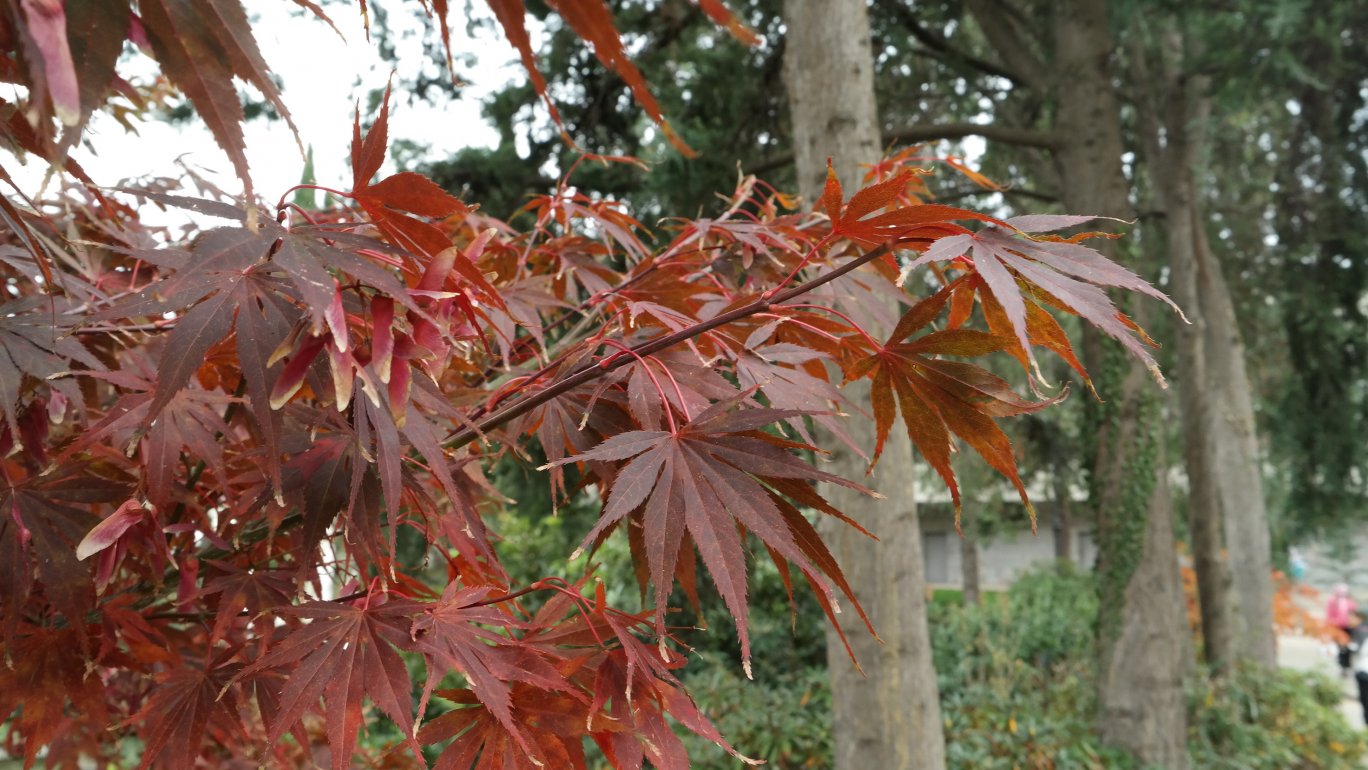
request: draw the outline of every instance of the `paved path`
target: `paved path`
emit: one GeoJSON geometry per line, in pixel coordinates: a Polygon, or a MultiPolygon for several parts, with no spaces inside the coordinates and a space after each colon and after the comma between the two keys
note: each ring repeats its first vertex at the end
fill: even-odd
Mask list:
{"type": "Polygon", "coordinates": [[[1324,642],[1303,636],[1280,636],[1278,640],[1279,663],[1284,668],[1319,671],[1341,682],[1344,695],[1340,709],[1350,723],[1357,726],[1364,726],[1364,717],[1358,699],[1357,686],[1353,677],[1341,678],[1335,660],[1326,650],[1324,642]]]}

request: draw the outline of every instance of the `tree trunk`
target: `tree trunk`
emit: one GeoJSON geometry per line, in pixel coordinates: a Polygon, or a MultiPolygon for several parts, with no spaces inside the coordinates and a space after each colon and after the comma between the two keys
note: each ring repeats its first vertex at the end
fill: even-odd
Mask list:
{"type": "Polygon", "coordinates": [[[1207,370],[1203,304],[1199,292],[1198,265],[1193,256],[1197,225],[1192,216],[1191,190],[1182,172],[1173,167],[1184,160],[1154,163],[1160,177],[1155,184],[1161,206],[1166,212],[1167,247],[1174,300],[1187,312],[1191,324],[1178,328],[1179,376],[1179,400],[1181,405],[1186,468],[1189,486],[1189,521],[1201,616],[1204,660],[1217,671],[1236,659],[1237,596],[1232,594],[1232,574],[1222,528],[1221,503],[1213,461],[1215,456],[1212,405],[1203,392],[1210,379],[1207,370]]]}
{"type": "MultiPolygon", "coordinates": [[[[878,543],[827,517],[821,531],[886,645],[871,637],[850,611],[839,617],[866,676],[854,669],[834,631],[828,628],[828,654],[833,699],[834,767],[838,769],[941,770],[945,763],[944,740],[927,623],[920,529],[913,492],[913,461],[911,445],[905,435],[891,436],[871,486],[889,498],[882,505],[837,486],[824,490],[833,504],[866,524],[882,538],[878,543]]],[[[832,158],[839,177],[850,187],[859,182],[858,163],[876,161],[880,149],[867,12],[864,0],[785,0],[784,13],[787,29],[785,65],[800,191],[810,202],[820,197],[828,157],[832,158]]],[[[867,461],[831,439],[831,472],[851,478],[862,477],[867,461]]],[[[873,447],[875,430],[869,420],[852,420],[847,428],[858,446],[873,447]]],[[[857,405],[869,410],[867,387],[847,393],[857,405]]]]}
{"type": "Polygon", "coordinates": [[[1064,562],[1073,560],[1072,546],[1073,532],[1073,505],[1069,480],[1064,476],[1065,464],[1057,455],[1060,449],[1058,440],[1051,438],[1052,466],[1050,470],[1052,493],[1055,499],[1053,509],[1052,523],[1054,535],[1054,551],[1056,560],[1064,562]]]}
{"type": "Polygon", "coordinates": [[[961,516],[960,548],[962,581],[962,598],[964,606],[977,605],[981,602],[979,557],[975,526],[977,517],[976,508],[977,503],[971,502],[968,506],[964,507],[961,516]]]}
{"type": "Polygon", "coordinates": [[[1138,562],[1124,590],[1123,603],[1127,609],[1117,627],[1111,655],[1104,657],[1100,679],[1104,710],[1100,728],[1103,741],[1132,749],[1147,763],[1170,770],[1187,767],[1186,705],[1182,682],[1187,654],[1185,634],[1174,634],[1172,629],[1186,626],[1172,527],[1171,499],[1166,480],[1168,465],[1159,447],[1150,482],[1153,486],[1148,513],[1143,522],[1143,542],[1138,562]],[[1161,661],[1162,665],[1151,667],[1148,662],[1161,661]]]}
{"type": "Polygon", "coordinates": [[[1271,548],[1250,388],[1238,324],[1219,261],[1211,253],[1201,217],[1195,170],[1202,167],[1205,120],[1209,111],[1206,77],[1185,75],[1183,34],[1175,28],[1164,32],[1159,69],[1150,69],[1143,50],[1135,50],[1136,80],[1150,93],[1150,113],[1161,116],[1163,121],[1141,120],[1159,207],[1164,211],[1174,297],[1192,322],[1179,330],[1179,385],[1190,493],[1190,525],[1201,609],[1205,659],[1218,670],[1238,659],[1274,667],[1277,657],[1272,620],[1271,548]]]}
{"type": "Polygon", "coordinates": [[[1218,477],[1226,542],[1241,621],[1236,651],[1240,659],[1271,667],[1278,665],[1272,612],[1271,543],[1251,389],[1240,331],[1221,266],[1210,250],[1204,227],[1197,227],[1194,253],[1199,267],[1201,307],[1206,320],[1207,386],[1202,392],[1212,405],[1218,477]]]}
{"type": "MultiPolygon", "coordinates": [[[[1099,729],[1105,741],[1134,751],[1143,761],[1175,770],[1187,768],[1182,641],[1187,625],[1173,611],[1182,605],[1169,509],[1160,480],[1163,463],[1156,463],[1158,420],[1155,387],[1142,367],[1131,361],[1122,362],[1114,345],[1103,355],[1095,332],[1085,344],[1085,355],[1106,403],[1092,404],[1097,443],[1092,478],[1092,504],[1096,513],[1097,571],[1101,595],[1099,729]]],[[[1061,141],[1053,157],[1063,181],[1064,205],[1069,211],[1135,218],[1121,161],[1123,150],[1119,112],[1109,59],[1113,45],[1105,0],[1080,0],[1055,18],[1053,70],[1057,132],[1061,141]]]]}

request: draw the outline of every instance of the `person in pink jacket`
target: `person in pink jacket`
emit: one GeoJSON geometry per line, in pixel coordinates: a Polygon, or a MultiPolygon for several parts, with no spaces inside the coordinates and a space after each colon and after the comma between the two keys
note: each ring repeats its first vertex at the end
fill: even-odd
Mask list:
{"type": "Polygon", "coordinates": [[[1343,637],[1338,640],[1338,662],[1343,676],[1347,676],[1352,666],[1352,650],[1349,644],[1353,630],[1358,625],[1357,606],[1350,596],[1347,584],[1341,583],[1336,585],[1326,608],[1326,624],[1343,632],[1343,637]]]}

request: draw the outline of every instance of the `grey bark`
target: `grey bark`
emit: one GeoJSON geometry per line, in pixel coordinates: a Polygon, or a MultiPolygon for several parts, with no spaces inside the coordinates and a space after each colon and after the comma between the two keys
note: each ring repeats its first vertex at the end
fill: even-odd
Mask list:
{"type": "MultiPolygon", "coordinates": [[[[885,643],[871,638],[852,610],[838,616],[865,673],[864,677],[852,666],[836,633],[828,628],[828,656],[833,696],[834,768],[840,769],[941,770],[945,763],[944,740],[927,623],[920,531],[912,485],[913,451],[905,435],[891,436],[871,486],[888,498],[878,504],[840,487],[824,490],[832,504],[863,522],[882,538],[878,543],[831,519],[823,521],[821,532],[885,643]]],[[[860,179],[858,163],[875,161],[880,154],[879,129],[874,93],[868,17],[864,0],[785,0],[785,75],[789,98],[800,192],[810,201],[817,200],[826,176],[826,158],[832,157],[838,175],[849,186],[860,179]]],[[[832,473],[860,479],[867,461],[830,439],[832,473]]],[[[858,446],[874,446],[872,421],[852,419],[847,429],[858,446]]],[[[868,409],[868,389],[856,389],[846,395],[868,409]]]]}
{"type": "Polygon", "coordinates": [[[1241,622],[1236,650],[1241,659],[1273,668],[1277,663],[1272,610],[1271,545],[1251,387],[1245,363],[1244,347],[1231,298],[1220,265],[1210,250],[1204,228],[1198,228],[1194,255],[1199,266],[1201,305],[1207,324],[1205,331],[1208,381],[1204,393],[1213,404],[1217,469],[1227,550],[1231,556],[1231,570],[1241,622]]]}
{"type": "MultiPolygon", "coordinates": [[[[1140,365],[1131,362],[1122,375],[1117,390],[1102,395],[1120,405],[1123,413],[1111,424],[1100,425],[1093,475],[1093,506],[1097,519],[1098,568],[1106,616],[1100,626],[1099,657],[1102,676],[1099,692],[1099,730],[1105,741],[1130,749],[1143,760],[1174,770],[1187,768],[1185,710],[1183,704],[1183,641],[1187,624],[1174,618],[1172,608],[1182,607],[1169,509],[1162,486],[1138,480],[1153,489],[1124,484],[1128,474],[1148,466],[1157,478],[1160,471],[1143,449],[1155,447],[1158,421],[1142,407],[1154,387],[1140,365]],[[1133,516],[1140,516],[1145,526],[1136,528],[1133,516]]],[[[1079,0],[1054,19],[1054,48],[1050,75],[1056,109],[1054,131],[1062,140],[1053,156],[1061,181],[1066,210],[1135,219],[1121,160],[1124,150],[1110,56],[1113,47],[1106,0],[1079,0]]],[[[1085,341],[1085,359],[1095,374],[1103,367],[1102,343],[1094,332],[1085,341]]],[[[980,17],[981,26],[993,25],[993,19],[980,17]]]]}
{"type": "Polygon", "coordinates": [[[1271,548],[1251,393],[1242,339],[1222,268],[1209,246],[1201,215],[1196,169],[1202,168],[1205,120],[1209,111],[1206,77],[1183,75],[1184,41],[1181,31],[1170,28],[1162,32],[1160,65],[1151,67],[1142,48],[1135,48],[1136,79],[1147,96],[1150,108],[1140,112],[1162,118],[1141,121],[1159,209],[1164,212],[1174,299],[1185,309],[1191,324],[1179,330],[1179,386],[1185,442],[1185,459],[1190,489],[1189,513],[1201,609],[1205,659],[1218,670],[1238,660],[1276,666],[1276,650],[1272,616],[1271,548]]]}
{"type": "Polygon", "coordinates": [[[1114,654],[1103,660],[1100,686],[1105,696],[1101,735],[1107,743],[1131,749],[1147,763],[1170,770],[1188,767],[1187,741],[1174,739],[1186,737],[1186,707],[1183,684],[1188,652],[1186,635],[1173,633],[1173,628],[1185,628],[1186,621],[1172,528],[1171,499],[1166,480],[1168,463],[1161,458],[1154,469],[1155,481],[1144,532],[1141,558],[1125,589],[1124,600],[1127,609],[1113,645],[1114,654]],[[1163,665],[1149,666],[1151,661],[1160,661],[1163,665]]]}
{"type": "Polygon", "coordinates": [[[976,532],[976,522],[977,518],[976,507],[977,503],[972,502],[963,509],[961,516],[960,549],[961,555],[962,598],[964,606],[977,605],[981,602],[981,577],[976,532]]]}

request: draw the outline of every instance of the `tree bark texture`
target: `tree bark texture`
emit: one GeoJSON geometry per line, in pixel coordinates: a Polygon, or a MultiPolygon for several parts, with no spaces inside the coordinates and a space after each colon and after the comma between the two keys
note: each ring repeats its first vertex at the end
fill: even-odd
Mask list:
{"type": "Polygon", "coordinates": [[[981,577],[976,532],[976,502],[972,502],[964,508],[961,517],[960,547],[961,557],[962,599],[965,606],[978,605],[981,600],[981,577]]]}
{"type": "Polygon", "coordinates": [[[1174,298],[1186,312],[1191,323],[1178,331],[1179,383],[1190,494],[1190,520],[1201,607],[1205,658],[1217,669],[1239,660],[1271,667],[1277,664],[1272,612],[1271,547],[1250,384],[1238,322],[1220,263],[1210,248],[1202,218],[1196,171],[1202,167],[1205,120],[1209,110],[1206,77],[1183,75],[1184,48],[1182,33],[1172,27],[1161,31],[1161,68],[1150,69],[1143,51],[1136,51],[1137,79],[1149,92],[1152,109],[1163,121],[1141,121],[1157,198],[1165,219],[1174,298]]]}
{"type": "Polygon", "coordinates": [[[1241,619],[1237,648],[1240,659],[1272,668],[1277,665],[1275,636],[1272,611],[1271,544],[1251,386],[1245,362],[1245,351],[1230,295],[1221,266],[1209,246],[1204,228],[1198,228],[1194,246],[1199,272],[1202,311],[1206,320],[1207,386],[1202,392],[1212,405],[1218,478],[1225,534],[1235,592],[1239,595],[1238,608],[1241,619]]]}
{"type": "MultiPolygon", "coordinates": [[[[1094,333],[1085,342],[1085,358],[1106,403],[1093,403],[1096,449],[1091,480],[1092,505],[1096,516],[1097,572],[1101,592],[1099,730],[1105,741],[1132,750],[1144,761],[1175,770],[1187,768],[1185,709],[1183,703],[1183,640],[1187,625],[1173,613],[1183,605],[1165,488],[1159,484],[1157,390],[1144,369],[1094,333]]],[[[1053,155],[1062,183],[1064,205],[1068,211],[1134,219],[1134,211],[1122,165],[1123,146],[1119,109],[1109,59],[1113,46],[1105,0],[1079,0],[1054,18],[1055,49],[1050,68],[1055,107],[1055,132],[1062,141],[1053,155]]]]}
{"type": "Polygon", "coordinates": [[[1186,617],[1174,543],[1171,498],[1166,480],[1168,466],[1161,449],[1151,471],[1149,509],[1142,522],[1143,532],[1137,563],[1124,590],[1123,602],[1128,609],[1118,620],[1112,647],[1114,653],[1104,659],[1099,683],[1104,693],[1104,717],[1100,725],[1102,739],[1110,744],[1130,748],[1151,765],[1171,770],[1188,767],[1187,741],[1174,739],[1186,737],[1186,707],[1183,684],[1187,645],[1186,635],[1172,633],[1174,628],[1186,629],[1186,617]],[[1163,665],[1151,667],[1146,663],[1161,660],[1163,665]]]}
{"type": "MultiPolygon", "coordinates": [[[[944,738],[927,624],[920,527],[913,492],[913,454],[906,435],[891,436],[875,476],[865,481],[888,498],[880,503],[835,486],[824,490],[831,502],[879,535],[878,543],[831,519],[824,520],[820,530],[884,641],[872,639],[851,609],[838,616],[865,675],[853,667],[836,632],[828,628],[828,654],[833,699],[834,767],[840,770],[941,770],[945,764],[944,738]]],[[[874,92],[869,26],[865,0],[785,0],[784,15],[787,28],[785,67],[800,191],[810,203],[820,197],[829,156],[841,180],[853,191],[861,178],[858,164],[876,161],[880,153],[879,127],[874,92]]],[[[831,472],[851,478],[863,477],[867,461],[834,439],[825,443],[832,451],[831,472]]],[[[875,429],[868,419],[855,419],[847,427],[856,445],[872,449],[875,429]]],[[[861,408],[869,410],[867,387],[846,394],[861,408]]]]}
{"type": "Polygon", "coordinates": [[[1202,392],[1208,376],[1204,351],[1204,318],[1198,284],[1196,260],[1191,258],[1198,224],[1192,219],[1191,191],[1171,164],[1163,162],[1156,188],[1166,215],[1167,249],[1170,258],[1173,299],[1187,312],[1191,324],[1178,329],[1179,377],[1178,385],[1184,440],[1184,456],[1189,488],[1189,525],[1201,616],[1204,660],[1217,671],[1236,659],[1237,613],[1238,596],[1232,593],[1232,575],[1222,522],[1220,496],[1212,463],[1215,457],[1212,405],[1202,392]]]}

